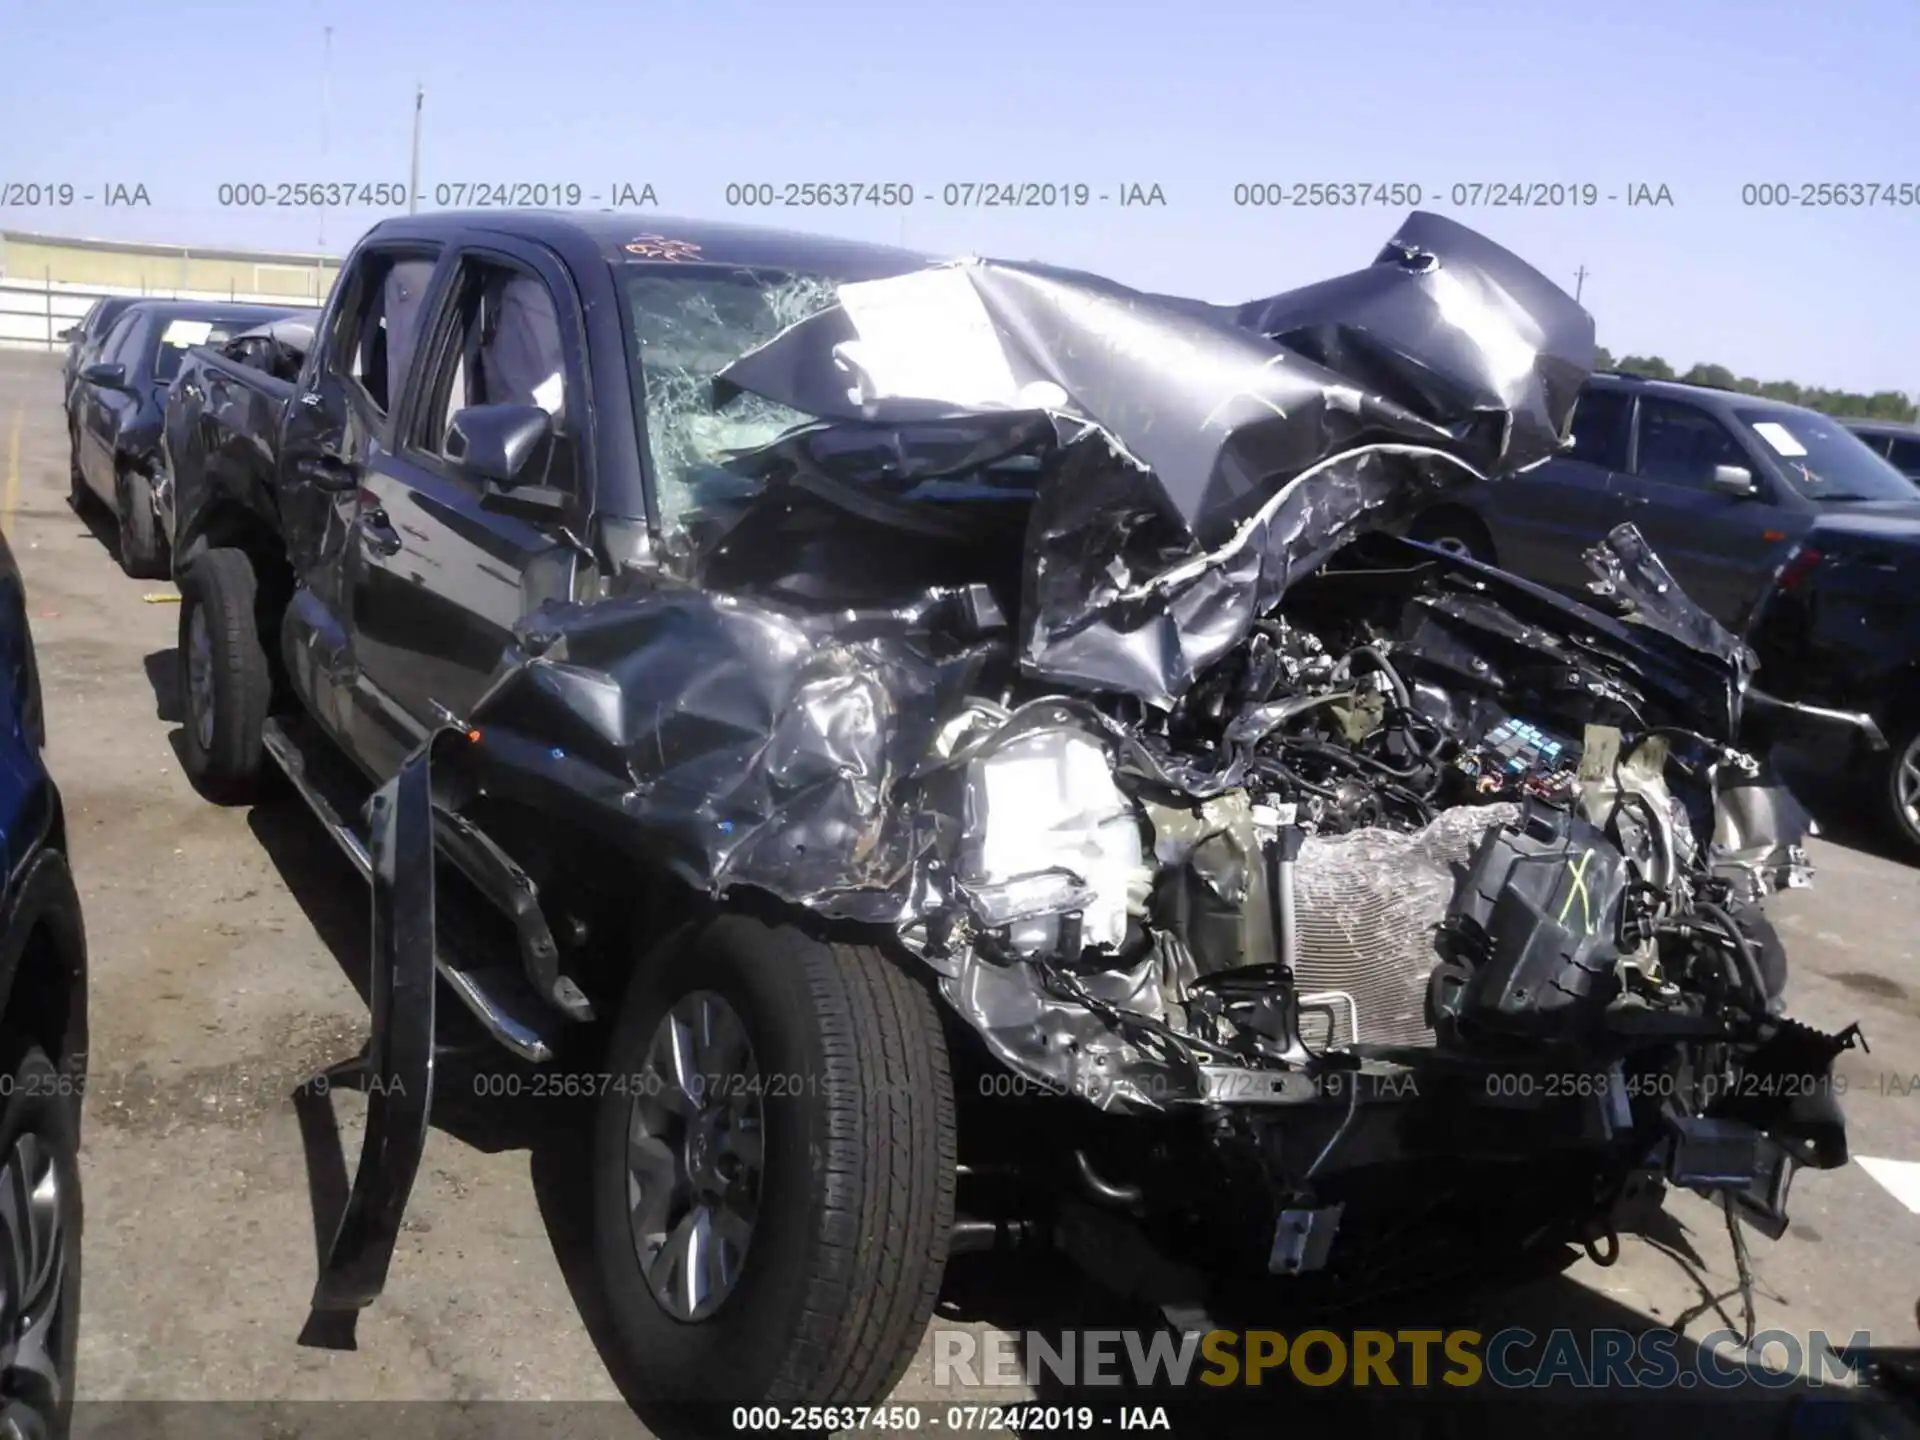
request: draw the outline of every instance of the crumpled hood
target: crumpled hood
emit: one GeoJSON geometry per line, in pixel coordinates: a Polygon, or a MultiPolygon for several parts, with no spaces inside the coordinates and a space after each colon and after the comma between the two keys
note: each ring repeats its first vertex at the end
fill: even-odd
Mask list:
{"type": "Polygon", "coordinates": [[[745,389],[818,417],[826,431],[884,432],[913,467],[916,430],[950,446],[954,423],[985,420],[1007,446],[1030,442],[1038,419],[1048,421],[1053,450],[1041,474],[1027,537],[1020,658],[1031,677],[1171,705],[1292,584],[1362,530],[1392,524],[1454,486],[1509,475],[1553,456],[1593,357],[1593,320],[1571,298],[1514,255],[1451,220],[1416,211],[1365,270],[1237,307],[1145,294],[1094,276],[1042,266],[973,261],[840,288],[838,301],[731,364],[715,380],[718,400],[745,389]]]}
{"type": "MultiPolygon", "coordinates": [[[[863,493],[851,479],[872,476],[875,503],[898,506],[884,481],[967,474],[998,454],[1037,457],[1019,657],[1045,707],[1103,739],[1119,772],[1200,799],[1240,783],[1234,755],[1173,755],[1101,708],[1116,692],[1166,702],[1240,639],[1288,585],[1361,531],[1426,500],[1436,486],[1517,469],[1549,455],[1585,369],[1565,356],[1591,347],[1591,322],[1533,272],[1450,223],[1419,215],[1371,271],[1232,313],[1236,318],[1326,316],[1285,346],[1198,302],[1150,297],[1032,267],[957,266],[842,290],[852,301],[793,327],[731,367],[725,379],[828,415],[731,465],[863,493]],[[997,397],[1072,380],[1080,397],[1035,410],[985,404],[981,376],[995,376],[983,340],[1005,361],[1042,354],[1052,371],[1016,370],[997,397]],[[1408,233],[1463,259],[1452,279],[1484,297],[1470,334],[1439,258],[1409,262],[1408,233]],[[1214,395],[1189,377],[1211,357],[1285,412],[1214,395]],[[933,318],[901,338],[868,311],[882,299],[933,318]],[[880,395],[891,373],[968,400],[880,395]],[[1284,456],[1289,474],[1254,485],[1255,456],[1284,456]],[[1154,369],[1142,348],[1155,335],[1186,346],[1154,369]],[[968,344],[976,349],[974,376],[934,368],[968,344]],[[1368,375],[1365,390],[1293,345],[1368,375]],[[974,330],[960,326],[968,296],[983,296],[974,330]],[[1169,465],[1172,483],[1133,454],[1137,447],[1169,465]],[[1099,388],[1100,364],[1133,392],[1099,388]]],[[[991,625],[955,624],[957,593],[928,580],[908,603],[860,610],[703,585],[645,583],[609,599],[548,605],[522,622],[458,749],[486,789],[643,851],[707,893],[749,886],[837,918],[896,925],[948,908],[963,806],[938,792],[951,780],[945,726],[1002,689],[1008,640],[991,625]]],[[[1603,696],[1639,692],[1649,720],[1731,737],[1752,657],[1685,598],[1630,526],[1596,549],[1596,604],[1587,607],[1472,562],[1381,536],[1398,572],[1428,565],[1460,576],[1418,608],[1467,667],[1496,651],[1603,696]]]]}

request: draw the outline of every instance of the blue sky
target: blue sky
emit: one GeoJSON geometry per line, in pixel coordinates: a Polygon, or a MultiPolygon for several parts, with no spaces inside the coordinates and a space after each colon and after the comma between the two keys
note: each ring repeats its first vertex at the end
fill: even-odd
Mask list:
{"type": "Polygon", "coordinates": [[[519,182],[653,186],[663,214],[773,221],[797,228],[1096,269],[1137,286],[1228,300],[1262,295],[1364,264],[1396,227],[1402,208],[1237,208],[1237,182],[1400,182],[1529,259],[1571,290],[1580,266],[1603,345],[1812,384],[1920,392],[1920,209],[1743,206],[1742,185],[1836,181],[1920,186],[1920,0],[1672,1],[1373,0],[1364,7],[1249,0],[1234,4],[979,0],[970,5],[895,3],[504,4],[494,0],[291,0],[283,6],[0,0],[0,182],[145,185],[150,207],[0,208],[0,228],[116,238],[340,250],[379,213],[220,207],[223,182],[406,182],[414,85],[426,86],[422,187],[519,182]],[[967,182],[1087,182],[1096,194],[1159,184],[1164,207],[989,210],[940,204],[942,186],[967,182]],[[728,182],[874,181],[914,185],[912,207],[745,211],[725,204],[728,182]],[[1451,187],[1478,182],[1594,184],[1603,198],[1592,208],[1456,207],[1451,187]],[[1672,205],[1628,207],[1629,186],[1669,187],[1672,205]],[[323,26],[335,27],[323,107],[323,26]]]}

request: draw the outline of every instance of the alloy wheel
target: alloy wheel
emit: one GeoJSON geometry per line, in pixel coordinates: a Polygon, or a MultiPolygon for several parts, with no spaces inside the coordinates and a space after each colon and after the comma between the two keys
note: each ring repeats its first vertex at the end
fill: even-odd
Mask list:
{"type": "Polygon", "coordinates": [[[1920,733],[1916,733],[1892,762],[1889,785],[1897,817],[1912,841],[1920,844],[1920,733]]]}
{"type": "Polygon", "coordinates": [[[50,1435],[64,1396],[68,1358],[59,1354],[68,1265],[75,1263],[63,1219],[62,1179],[54,1151],[42,1136],[28,1131],[16,1138],[0,1165],[0,1378],[0,1387],[10,1398],[0,1414],[0,1437],[50,1435]]]}
{"type": "Polygon", "coordinates": [[[634,1245],[653,1296],[667,1314],[682,1322],[702,1321],[721,1307],[739,1281],[754,1232],[764,1159],[762,1086],[752,1045],[740,1016],[720,994],[705,990],[688,993],[675,1002],[654,1032],[631,1099],[627,1149],[629,1219],[634,1245]]]}

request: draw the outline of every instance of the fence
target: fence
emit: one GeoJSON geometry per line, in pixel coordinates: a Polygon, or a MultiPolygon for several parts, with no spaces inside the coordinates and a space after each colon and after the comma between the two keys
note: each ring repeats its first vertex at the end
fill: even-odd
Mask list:
{"type": "MultiPolygon", "coordinates": [[[[64,350],[60,333],[80,320],[97,300],[113,294],[146,298],[320,305],[331,283],[332,270],[278,265],[254,267],[273,270],[274,291],[215,291],[78,284],[8,275],[0,278],[0,348],[64,350]],[[304,275],[304,287],[292,282],[304,275]]],[[[255,273],[255,284],[267,278],[255,273]]]]}

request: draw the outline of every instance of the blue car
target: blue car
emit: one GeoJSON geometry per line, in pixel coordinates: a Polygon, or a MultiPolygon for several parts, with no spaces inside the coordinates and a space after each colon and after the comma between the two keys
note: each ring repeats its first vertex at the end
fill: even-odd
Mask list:
{"type": "Polygon", "coordinates": [[[87,1059],[86,944],[81,908],[66,856],[64,816],[58,791],[43,762],[44,716],[20,570],[0,535],[0,853],[6,864],[0,901],[0,1436],[63,1437],[68,1431],[74,1392],[83,1209],[77,1157],[87,1059]]]}

